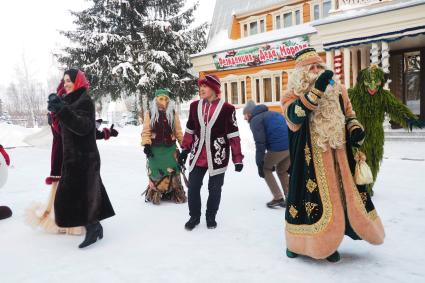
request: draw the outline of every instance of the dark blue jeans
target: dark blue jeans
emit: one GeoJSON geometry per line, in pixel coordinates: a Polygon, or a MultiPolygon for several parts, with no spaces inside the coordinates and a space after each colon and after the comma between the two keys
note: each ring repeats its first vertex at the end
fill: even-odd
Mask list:
{"type": "MultiPolygon", "coordinates": [[[[188,196],[189,212],[190,216],[195,217],[201,217],[201,197],[200,193],[203,183],[203,179],[209,168],[198,167],[196,165],[189,175],[189,185],[188,196]]],[[[209,176],[208,186],[209,194],[207,203],[207,207],[206,216],[215,217],[220,205],[222,187],[224,182],[224,173],[217,175],[213,176],[209,176]]]]}

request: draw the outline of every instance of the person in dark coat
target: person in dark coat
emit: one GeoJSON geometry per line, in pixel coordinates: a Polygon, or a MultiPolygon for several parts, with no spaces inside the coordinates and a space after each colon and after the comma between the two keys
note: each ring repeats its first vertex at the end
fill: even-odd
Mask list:
{"type": "Polygon", "coordinates": [[[249,122],[251,131],[252,131],[256,147],[256,162],[258,169],[258,173],[261,178],[264,178],[273,196],[273,200],[267,203],[267,207],[271,208],[279,206],[284,207],[286,206],[285,200],[281,190],[273,174],[275,168],[285,196],[287,198],[289,182],[288,170],[290,166],[290,160],[288,134],[288,128],[284,117],[279,113],[268,110],[267,106],[263,105],[256,105],[254,101],[249,100],[243,110],[244,118],[249,122]]]}
{"type": "Polygon", "coordinates": [[[62,170],[54,205],[56,224],[60,227],[68,227],[85,226],[87,230],[85,240],[80,244],[80,248],[87,247],[103,237],[103,229],[100,223],[101,220],[114,216],[115,214],[100,176],[100,158],[96,142],[96,128],[94,104],[88,94],[89,85],[83,72],[75,69],[70,69],[64,73],[64,86],[66,93],[62,98],[55,95],[49,95],[48,110],[54,113],[60,125],[63,153],[63,161],[62,170]]]}
{"type": "MultiPolygon", "coordinates": [[[[56,234],[82,235],[85,231],[84,227],[69,227],[65,228],[56,226],[53,207],[58,186],[61,175],[63,159],[63,154],[61,132],[60,126],[58,120],[53,112],[49,112],[47,115],[49,126],[50,124],[52,135],[51,166],[50,175],[45,179],[45,183],[51,186],[50,192],[47,203],[35,203],[26,209],[25,217],[26,223],[35,228],[41,228],[46,232],[56,234]]],[[[99,130],[102,120],[96,120],[96,139],[108,140],[109,138],[118,136],[118,131],[115,130],[113,125],[109,128],[103,128],[103,131],[99,130]]],[[[66,95],[63,79],[62,79],[58,86],[55,94],[60,97],[66,95]]]]}

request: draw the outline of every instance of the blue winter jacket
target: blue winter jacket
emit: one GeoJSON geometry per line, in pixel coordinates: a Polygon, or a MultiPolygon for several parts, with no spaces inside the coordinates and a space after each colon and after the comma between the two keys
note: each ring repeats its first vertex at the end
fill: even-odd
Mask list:
{"type": "Polygon", "coordinates": [[[283,151],[289,149],[288,130],[286,122],[283,116],[279,113],[268,110],[267,106],[263,105],[257,105],[253,110],[249,122],[256,146],[256,161],[257,165],[263,164],[266,150],[269,151],[283,151]]]}

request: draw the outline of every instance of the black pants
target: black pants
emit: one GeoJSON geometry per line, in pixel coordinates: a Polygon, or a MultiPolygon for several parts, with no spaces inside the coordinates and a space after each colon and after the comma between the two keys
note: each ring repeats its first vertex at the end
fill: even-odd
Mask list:
{"type": "MultiPolygon", "coordinates": [[[[189,175],[189,185],[188,196],[189,212],[190,216],[195,217],[201,217],[201,197],[200,193],[203,183],[203,179],[209,168],[198,167],[196,165],[189,175]]],[[[209,177],[208,185],[209,195],[207,203],[207,207],[206,216],[215,216],[219,208],[221,198],[221,194],[222,188],[224,181],[224,173],[217,175],[209,177]]]]}

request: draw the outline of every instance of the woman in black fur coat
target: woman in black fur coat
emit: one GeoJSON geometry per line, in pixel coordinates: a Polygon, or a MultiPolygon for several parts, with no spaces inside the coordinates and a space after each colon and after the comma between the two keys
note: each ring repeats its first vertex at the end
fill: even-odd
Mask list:
{"type": "Polygon", "coordinates": [[[59,183],[54,205],[55,217],[56,222],[59,227],[68,227],[85,226],[87,230],[85,240],[80,244],[79,248],[87,247],[103,237],[103,229],[99,221],[110,217],[115,214],[100,176],[100,158],[96,142],[95,106],[88,94],[89,84],[83,72],[75,69],[70,69],[64,73],[64,86],[66,93],[63,97],[53,95],[49,96],[48,110],[54,113],[60,124],[63,152],[63,161],[61,178],[59,183]]]}

